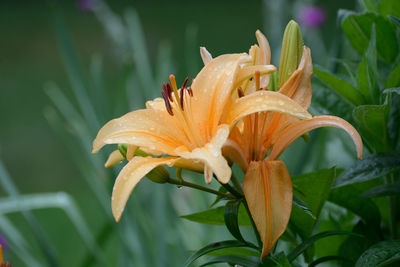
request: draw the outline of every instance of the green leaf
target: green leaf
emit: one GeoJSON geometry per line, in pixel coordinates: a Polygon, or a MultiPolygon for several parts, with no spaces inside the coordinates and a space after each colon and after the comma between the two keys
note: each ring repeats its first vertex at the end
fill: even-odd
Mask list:
{"type": "Polygon", "coordinates": [[[364,8],[368,10],[368,11],[377,12],[378,12],[378,1],[376,0],[362,0],[361,3],[363,4],[364,8]]]}
{"type": "Polygon", "coordinates": [[[366,251],[362,254],[356,263],[355,267],[376,267],[385,266],[391,263],[395,262],[400,261],[400,240],[393,240],[391,241],[384,241],[372,246],[366,251]]]}
{"type": "Polygon", "coordinates": [[[385,84],[385,88],[399,87],[400,85],[400,64],[398,64],[392,71],[387,79],[385,84]]]}
{"type": "Polygon", "coordinates": [[[230,256],[221,256],[212,258],[207,260],[206,262],[199,266],[200,267],[207,266],[218,263],[228,263],[233,265],[237,265],[245,267],[260,267],[261,265],[259,258],[255,257],[244,257],[234,256],[228,255],[230,256]]]}
{"type": "Polygon", "coordinates": [[[400,182],[396,182],[398,183],[388,184],[387,184],[375,187],[368,191],[362,194],[361,193],[361,197],[368,198],[378,197],[387,196],[399,195],[400,193],[400,182]]]}
{"type": "MultiPolygon", "coordinates": [[[[217,195],[214,202],[210,205],[210,209],[211,208],[221,201],[221,200],[225,198],[219,195],[217,195]]],[[[220,187],[218,191],[221,192],[226,193],[227,191],[227,189],[225,187],[221,186],[220,187]]]]}
{"type": "Polygon", "coordinates": [[[384,94],[388,94],[395,93],[399,95],[400,95],[400,87],[396,87],[398,88],[389,88],[384,90],[383,93],[384,94]]]}
{"type": "Polygon", "coordinates": [[[354,12],[340,10],[338,15],[341,19],[341,25],[344,31],[353,47],[360,55],[364,55],[370,42],[372,25],[375,23],[376,27],[376,40],[378,56],[387,63],[393,63],[397,57],[399,49],[395,27],[390,20],[385,17],[377,15],[371,12],[367,12],[362,14],[358,14],[354,12]]]}
{"type": "Polygon", "coordinates": [[[400,19],[397,17],[391,15],[387,16],[399,27],[400,27],[400,19]]]}
{"type": "Polygon", "coordinates": [[[356,106],[363,104],[365,102],[362,94],[352,85],[346,81],[335,76],[326,70],[319,66],[314,65],[313,72],[319,79],[345,99],[350,103],[356,106]]]}
{"type": "Polygon", "coordinates": [[[347,209],[355,214],[359,216],[366,222],[371,223],[375,225],[379,225],[381,216],[378,208],[374,202],[369,199],[365,199],[360,197],[363,191],[358,187],[354,185],[347,185],[339,188],[335,188],[331,191],[328,199],[329,201],[347,209]]]}
{"type": "Polygon", "coordinates": [[[309,207],[307,205],[302,199],[295,195],[293,195],[293,199],[292,204],[297,207],[301,209],[313,219],[315,220],[317,219],[313,214],[309,207]]]}
{"type": "Polygon", "coordinates": [[[225,223],[229,231],[234,237],[240,241],[245,242],[245,241],[240,232],[238,221],[238,215],[239,209],[241,202],[240,200],[230,200],[225,206],[224,213],[224,217],[225,223]]]}
{"type": "Polygon", "coordinates": [[[374,151],[378,153],[383,152],[387,149],[388,142],[387,127],[387,122],[389,111],[388,105],[365,105],[356,107],[353,111],[353,116],[355,120],[359,125],[360,133],[367,145],[374,151]]]}
{"type": "Polygon", "coordinates": [[[226,241],[223,241],[210,244],[204,247],[197,251],[187,259],[184,265],[185,267],[188,266],[197,259],[202,256],[214,251],[227,248],[238,247],[244,247],[248,246],[248,244],[234,240],[230,240],[226,241]]]}
{"type": "Polygon", "coordinates": [[[317,266],[318,264],[330,261],[337,261],[342,262],[347,261],[347,259],[340,256],[337,256],[333,255],[331,256],[325,256],[317,259],[310,263],[308,266],[311,267],[317,266]]]}
{"type": "Polygon", "coordinates": [[[209,253],[207,253],[207,256],[219,256],[230,255],[234,255],[242,257],[246,257],[250,256],[259,257],[261,253],[254,248],[238,247],[228,247],[230,248],[225,248],[213,251],[209,253]]]}
{"type": "Polygon", "coordinates": [[[351,235],[363,237],[361,235],[350,232],[344,231],[324,231],[326,232],[319,233],[311,237],[295,248],[287,257],[290,262],[291,262],[295,259],[308,248],[312,245],[318,240],[329,236],[338,235],[351,235]]]}
{"type": "MultiPolygon", "coordinates": [[[[328,197],[330,188],[335,177],[335,167],[330,169],[324,169],[294,177],[292,179],[295,190],[297,190],[301,196],[303,201],[309,208],[314,216],[318,218],[322,207],[328,197]]],[[[308,238],[311,234],[317,221],[314,219],[302,209],[296,206],[293,206],[291,215],[290,224],[300,235],[304,239],[308,238]]]]}
{"type": "Polygon", "coordinates": [[[400,17],[400,1],[396,0],[381,0],[379,6],[379,10],[380,14],[386,17],[388,15],[392,15],[398,17],[400,17]]]}
{"type": "MultiPolygon", "coordinates": [[[[216,207],[218,208],[209,209],[205,211],[191,214],[182,216],[180,217],[182,218],[192,221],[204,224],[221,225],[225,225],[224,214],[224,207],[216,207]]],[[[240,205],[238,215],[238,222],[240,226],[251,226],[251,222],[249,217],[243,205],[240,205]]]]}
{"type": "Polygon", "coordinates": [[[357,161],[353,166],[347,169],[336,179],[334,183],[334,187],[339,187],[351,184],[368,181],[374,179],[378,178],[394,171],[398,170],[400,167],[400,153],[383,153],[381,154],[376,154],[370,155],[361,161],[357,161]]]}

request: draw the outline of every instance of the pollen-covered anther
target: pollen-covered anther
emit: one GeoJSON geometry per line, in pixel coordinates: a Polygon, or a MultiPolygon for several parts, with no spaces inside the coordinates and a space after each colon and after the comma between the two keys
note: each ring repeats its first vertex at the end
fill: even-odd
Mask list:
{"type": "Polygon", "coordinates": [[[244,93],[241,87],[240,86],[237,90],[238,96],[240,98],[244,96],[244,93]]]}
{"type": "Polygon", "coordinates": [[[174,115],[168,94],[168,92],[166,88],[165,83],[163,83],[163,90],[161,92],[162,96],[164,100],[167,112],[172,116],[174,115]]]}

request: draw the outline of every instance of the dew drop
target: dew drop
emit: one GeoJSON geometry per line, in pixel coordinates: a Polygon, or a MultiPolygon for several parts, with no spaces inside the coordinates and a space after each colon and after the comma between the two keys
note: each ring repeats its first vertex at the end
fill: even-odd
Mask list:
{"type": "Polygon", "coordinates": [[[282,106],[283,104],[284,106],[284,102],[280,100],[279,99],[278,104],[282,106]]]}

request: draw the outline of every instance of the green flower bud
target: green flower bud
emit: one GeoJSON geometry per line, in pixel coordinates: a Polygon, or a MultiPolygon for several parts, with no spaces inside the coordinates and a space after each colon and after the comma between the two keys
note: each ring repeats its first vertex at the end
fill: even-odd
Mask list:
{"type": "Polygon", "coordinates": [[[128,145],[126,144],[119,144],[118,147],[118,149],[123,157],[126,158],[127,151],[128,145]]]}
{"type": "Polygon", "coordinates": [[[170,176],[168,172],[165,167],[161,166],[159,166],[155,168],[146,175],[147,178],[156,183],[165,183],[169,181],[170,176]]]}
{"type": "Polygon", "coordinates": [[[286,27],[284,34],[282,45],[280,61],[279,68],[279,87],[283,85],[293,73],[297,68],[300,62],[302,56],[303,48],[303,41],[301,31],[299,25],[295,21],[291,20],[286,27]]]}

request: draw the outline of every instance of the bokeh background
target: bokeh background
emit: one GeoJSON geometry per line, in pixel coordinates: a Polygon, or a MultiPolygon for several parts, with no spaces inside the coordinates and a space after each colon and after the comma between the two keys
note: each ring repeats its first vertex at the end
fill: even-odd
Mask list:
{"type": "MultiPolygon", "coordinates": [[[[256,1],[105,1],[93,0],[69,1],[15,1],[3,0],[0,4],[0,168],[1,183],[0,190],[2,200],[20,194],[29,197],[7,212],[1,212],[0,223],[1,242],[5,245],[5,256],[15,266],[121,266],[181,266],[191,251],[229,234],[222,226],[203,227],[183,220],[178,216],[203,210],[211,205],[213,199],[200,193],[165,185],[154,184],[146,180],[139,185],[129,203],[124,219],[118,225],[112,220],[109,209],[112,184],[120,166],[107,171],[102,167],[110,148],[97,155],[91,155],[91,142],[100,126],[112,118],[123,115],[130,110],[144,107],[144,101],[159,96],[162,82],[173,72],[181,82],[186,76],[194,77],[202,66],[198,47],[205,46],[214,55],[247,51],[256,41],[254,33],[258,29],[262,30],[270,41],[274,63],[278,64],[283,29],[291,18],[299,21],[302,28],[305,44],[312,48],[313,62],[328,68],[335,68],[336,59],[347,53],[351,57],[352,51],[342,51],[342,33],[336,22],[336,15],[339,8],[357,9],[357,2],[348,0],[328,1],[276,1],[272,0],[256,1]],[[28,203],[35,207],[33,211],[23,212],[30,209],[28,203]]],[[[333,166],[348,167],[354,158],[351,143],[336,130],[323,129],[312,133],[310,143],[306,146],[302,140],[298,141],[282,156],[292,175],[319,168],[333,166]]],[[[324,88],[315,81],[314,92],[317,96],[324,93],[324,88]]],[[[315,114],[324,113],[317,101],[310,110],[315,114]]],[[[202,179],[188,175],[192,179],[202,179]]]]}

